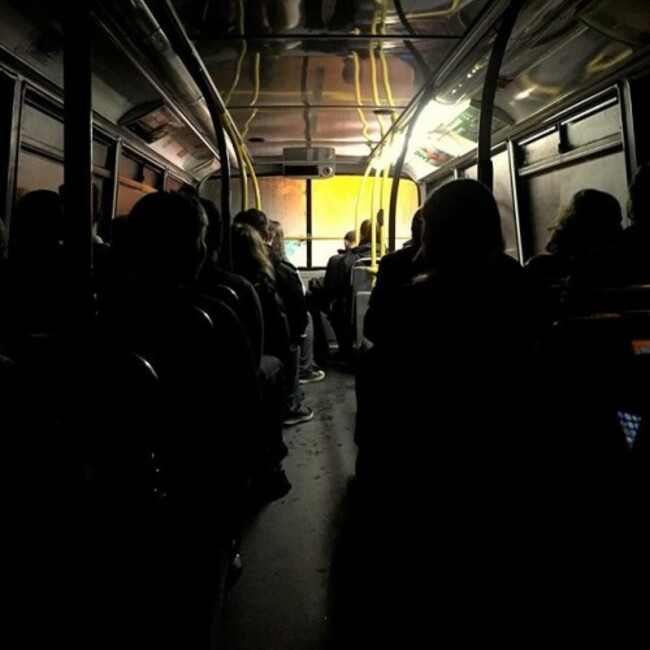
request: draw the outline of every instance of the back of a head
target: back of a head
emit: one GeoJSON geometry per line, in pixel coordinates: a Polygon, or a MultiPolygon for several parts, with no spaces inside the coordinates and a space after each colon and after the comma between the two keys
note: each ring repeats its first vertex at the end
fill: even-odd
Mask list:
{"type": "Polygon", "coordinates": [[[63,203],[60,195],[55,192],[47,190],[35,190],[24,195],[15,206],[10,227],[9,254],[10,258],[29,256],[31,252],[40,255],[57,250],[63,237],[63,203]]]}
{"type": "Polygon", "coordinates": [[[620,205],[615,197],[608,193],[593,189],[583,189],[574,194],[568,206],[562,211],[552,236],[545,248],[548,252],[567,259],[574,257],[583,253],[616,244],[622,231],[622,217],[620,205]]]}
{"type": "Polygon", "coordinates": [[[155,192],[144,197],[137,202],[129,214],[129,242],[133,268],[138,274],[156,278],[181,282],[190,280],[196,276],[205,256],[204,236],[207,225],[207,218],[199,201],[193,197],[175,192],[155,192]]]}
{"type": "Polygon", "coordinates": [[[366,219],[361,222],[359,230],[360,239],[359,240],[358,245],[366,244],[371,242],[372,236],[372,222],[370,219],[366,219]]]}
{"type": "Polygon", "coordinates": [[[200,198],[199,200],[207,216],[208,224],[205,240],[208,257],[215,261],[217,260],[223,241],[223,222],[220,211],[214,203],[207,199],[200,198]]]}
{"type": "Polygon", "coordinates": [[[352,230],[346,233],[344,237],[344,245],[346,249],[353,248],[356,242],[356,231],[352,230]]]}
{"type": "Polygon", "coordinates": [[[280,222],[275,220],[270,220],[269,223],[271,238],[272,236],[271,246],[273,250],[281,259],[287,260],[285,248],[284,232],[280,222]]]}
{"type": "Polygon", "coordinates": [[[460,261],[467,263],[488,259],[503,250],[503,241],[498,208],[492,193],[481,183],[472,179],[457,179],[449,182],[434,190],[421,208],[424,227],[422,246],[424,260],[428,268],[433,268],[453,262],[460,261]]]}
{"type": "Polygon", "coordinates": [[[240,212],[233,218],[233,223],[243,223],[251,226],[260,233],[264,242],[268,242],[271,236],[269,219],[265,213],[255,208],[251,208],[240,212]]]}
{"type": "Polygon", "coordinates": [[[258,231],[247,223],[233,223],[231,235],[233,264],[233,271],[245,277],[254,283],[258,280],[260,275],[265,275],[274,280],[273,266],[267,253],[268,249],[258,231]]]}
{"type": "Polygon", "coordinates": [[[629,199],[628,210],[629,216],[634,225],[642,228],[646,231],[650,231],[650,162],[646,162],[639,167],[629,188],[629,199]]]}
{"type": "MultiPolygon", "coordinates": [[[[93,225],[100,223],[103,217],[102,210],[102,200],[101,191],[98,185],[93,182],[91,186],[91,199],[92,203],[91,207],[92,221],[93,225]]],[[[65,200],[67,200],[67,190],[65,184],[61,184],[58,189],[60,196],[65,200]]]]}

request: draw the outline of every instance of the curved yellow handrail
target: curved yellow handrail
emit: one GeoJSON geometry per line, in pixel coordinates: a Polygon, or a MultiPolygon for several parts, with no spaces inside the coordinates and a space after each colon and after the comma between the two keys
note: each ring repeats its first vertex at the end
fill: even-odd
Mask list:
{"type": "MultiPolygon", "coordinates": [[[[375,41],[371,40],[369,44],[369,57],[371,73],[371,84],[374,104],[378,107],[381,106],[377,81],[377,67],[374,53],[375,45],[375,41]]],[[[371,34],[376,34],[377,12],[376,7],[373,11],[373,15],[371,25],[371,34]]],[[[379,126],[381,139],[383,139],[385,135],[385,131],[383,123],[379,114],[376,112],[376,118],[379,126]]]]}
{"type": "Polygon", "coordinates": [[[362,199],[365,194],[365,190],[368,178],[369,175],[372,169],[372,165],[370,160],[364,172],[361,183],[357,199],[355,210],[355,225],[356,241],[359,242],[360,240],[360,219],[359,221],[360,204],[362,199]]]}
{"type": "Polygon", "coordinates": [[[255,206],[258,210],[262,210],[262,203],[260,190],[258,181],[250,155],[246,148],[244,149],[246,161],[249,169],[250,177],[252,182],[255,200],[255,206]]]}
{"type": "Polygon", "coordinates": [[[360,66],[358,54],[354,51],[352,54],[354,65],[354,72],[355,90],[357,105],[357,111],[363,126],[362,135],[371,143],[371,137],[369,131],[369,125],[364,115],[362,107],[363,106],[363,102],[361,94],[360,79],[360,66]]]}
{"type": "MultiPolygon", "coordinates": [[[[381,66],[383,83],[387,101],[390,107],[394,108],[395,104],[392,92],[386,56],[384,50],[383,41],[380,41],[379,46],[379,54],[381,66]]],[[[382,0],[382,9],[380,31],[382,35],[386,35],[386,22],[387,0],[382,0]]],[[[391,114],[391,122],[395,123],[396,117],[394,110],[391,114]]]]}
{"type": "Polygon", "coordinates": [[[234,147],[240,174],[241,190],[241,209],[244,210],[248,209],[248,185],[247,180],[246,165],[242,151],[242,144],[236,136],[230,116],[226,114],[226,119],[223,120],[224,128],[234,147]]]}
{"type": "Polygon", "coordinates": [[[406,14],[408,19],[418,19],[436,17],[447,16],[453,14],[458,8],[460,4],[460,0],[452,0],[450,6],[446,9],[434,11],[410,12],[406,14]]]}

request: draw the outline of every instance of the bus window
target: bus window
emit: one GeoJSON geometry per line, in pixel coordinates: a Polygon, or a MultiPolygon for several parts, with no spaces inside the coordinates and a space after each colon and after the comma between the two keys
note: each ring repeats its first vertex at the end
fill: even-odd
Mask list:
{"type": "Polygon", "coordinates": [[[122,154],[120,158],[119,167],[119,180],[117,196],[116,216],[123,216],[127,215],[135,203],[146,194],[157,190],[162,185],[162,175],[154,170],[128,155],[122,154]]]}
{"type": "Polygon", "coordinates": [[[16,194],[15,201],[19,200],[21,196],[32,190],[43,189],[57,191],[63,181],[64,168],[62,163],[34,154],[21,150],[19,157],[16,184],[16,194]]]}
{"type": "MultiPolygon", "coordinates": [[[[493,155],[492,160],[494,176],[493,187],[493,193],[498,205],[501,221],[502,232],[506,253],[515,259],[519,259],[512,189],[511,188],[510,171],[508,151],[504,150],[497,154],[493,155]]],[[[465,177],[477,179],[477,165],[473,166],[465,170],[465,177]]]]}
{"type": "Polygon", "coordinates": [[[280,221],[284,230],[285,240],[285,250],[288,258],[295,265],[301,267],[307,267],[307,203],[306,198],[307,184],[305,180],[277,177],[259,178],[260,189],[263,205],[263,209],[270,219],[280,221]]]}
{"type": "MultiPolygon", "coordinates": [[[[308,182],[303,179],[289,179],[282,177],[264,177],[258,178],[263,210],[270,218],[281,222],[285,233],[285,245],[287,256],[294,265],[304,268],[325,267],[328,259],[342,246],[345,233],[355,228],[355,214],[358,194],[362,184],[362,176],[341,176],[325,179],[315,179],[308,182]],[[307,218],[307,191],[311,191],[311,216],[307,218]]],[[[396,232],[396,249],[410,237],[410,225],[412,216],[418,206],[418,189],[415,183],[403,178],[400,183],[396,232]]],[[[368,179],[359,209],[359,221],[369,217],[372,207],[373,179],[368,179]]],[[[211,179],[203,185],[202,194],[219,205],[220,197],[220,180],[211,179]]],[[[240,187],[238,183],[231,183],[233,214],[240,209],[240,187]]],[[[384,205],[388,208],[392,180],[388,179],[384,186],[384,205]]]]}
{"type": "MultiPolygon", "coordinates": [[[[312,234],[314,238],[312,246],[312,266],[326,266],[328,260],[342,245],[343,238],[346,232],[355,228],[355,213],[357,209],[357,198],[362,185],[362,176],[338,176],[333,178],[312,181],[312,234]]],[[[396,218],[396,247],[399,248],[403,242],[410,238],[410,226],[412,216],[418,206],[417,186],[412,182],[402,178],[399,188],[399,197],[396,218]]],[[[374,179],[370,178],[366,182],[364,194],[359,204],[359,222],[371,216],[374,179]]],[[[383,187],[384,205],[387,213],[392,181],[388,178],[383,187]]],[[[375,209],[375,215],[379,208],[378,204],[375,209]]]]}

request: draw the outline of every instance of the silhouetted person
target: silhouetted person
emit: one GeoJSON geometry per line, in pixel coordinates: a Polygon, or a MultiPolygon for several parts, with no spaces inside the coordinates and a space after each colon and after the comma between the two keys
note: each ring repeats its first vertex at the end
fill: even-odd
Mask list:
{"type": "Polygon", "coordinates": [[[545,301],[545,319],[550,323],[561,314],[561,304],[569,279],[577,264],[591,252],[618,244],[621,237],[622,229],[622,218],[620,206],[616,198],[610,194],[592,189],[585,189],[575,193],[570,202],[561,212],[546,247],[546,253],[531,258],[526,265],[526,272],[539,286],[541,299],[545,301]]]}
{"type": "Polygon", "coordinates": [[[418,255],[420,249],[423,226],[421,210],[417,210],[412,219],[411,226],[411,239],[407,241],[401,249],[383,256],[380,262],[375,283],[371,293],[369,303],[364,322],[364,336],[373,343],[377,343],[393,316],[396,308],[395,295],[403,285],[412,281],[417,274],[423,272],[423,264],[418,255]]]}
{"type": "Polygon", "coordinates": [[[281,470],[280,461],[289,452],[282,438],[284,368],[280,359],[264,351],[266,336],[273,336],[272,331],[265,335],[263,312],[257,290],[246,277],[240,274],[224,270],[219,265],[219,259],[223,238],[223,223],[219,212],[214,203],[206,199],[199,199],[208,217],[208,226],[206,237],[207,257],[197,279],[197,287],[207,295],[224,302],[236,313],[246,332],[258,371],[258,377],[265,407],[263,427],[270,455],[276,465],[272,472],[268,472],[264,478],[260,477],[256,488],[260,500],[265,499],[270,500],[284,494],[290,485],[281,470]]]}
{"type": "MultiPolygon", "coordinates": [[[[246,485],[264,463],[266,452],[261,423],[262,408],[253,355],[241,324],[231,309],[194,289],[195,279],[205,259],[206,214],[198,200],[178,193],[155,192],[137,201],[129,216],[129,247],[132,278],[113,299],[106,335],[116,346],[137,352],[151,364],[160,383],[161,396],[151,416],[153,430],[150,444],[158,466],[166,497],[152,521],[144,517],[140,528],[128,533],[135,538],[150,539],[147,556],[140,559],[151,570],[139,585],[135,579],[140,573],[134,570],[135,586],[123,606],[136,608],[138,598],[143,611],[139,621],[160,647],[207,648],[210,629],[218,617],[232,541],[239,533],[246,485]]],[[[119,612],[123,603],[113,603],[119,612]]]]}
{"type": "Polygon", "coordinates": [[[314,416],[313,410],[304,403],[304,394],[300,388],[299,381],[300,347],[304,338],[308,322],[307,309],[302,282],[295,268],[272,250],[272,236],[268,217],[263,211],[252,208],[235,215],[234,223],[248,224],[258,231],[267,247],[267,253],[273,267],[275,286],[284,306],[289,329],[290,357],[285,363],[286,405],[284,423],[286,427],[311,420],[314,416]]]}
{"type": "MultiPolygon", "coordinates": [[[[324,314],[329,316],[332,301],[331,288],[331,282],[332,270],[327,281],[327,290],[325,279],[327,275],[327,269],[325,275],[321,277],[312,278],[309,282],[306,297],[307,307],[312,319],[314,330],[314,346],[315,354],[320,361],[329,358],[329,344],[322,319],[324,314]]],[[[356,231],[352,230],[346,233],[343,239],[343,247],[337,250],[337,254],[329,258],[327,266],[331,267],[339,256],[346,253],[356,246],[356,231]]]]}
{"type": "MultiPolygon", "coordinates": [[[[451,467],[461,454],[468,465],[461,470],[464,475],[474,463],[479,473],[483,471],[485,458],[502,463],[514,449],[513,432],[501,418],[500,396],[503,386],[513,387],[512,381],[531,343],[526,281],[519,263],[504,254],[498,209],[492,194],[481,184],[468,178],[448,183],[435,190],[422,207],[424,226],[421,255],[423,272],[414,283],[404,285],[394,294],[395,315],[377,347],[385,376],[376,387],[380,404],[410,405],[402,409],[390,409],[394,430],[418,431],[425,427],[430,433],[418,439],[424,452],[403,465],[422,462],[423,467],[408,469],[415,482],[430,474],[428,463],[441,462],[436,471],[448,472],[443,463],[449,462],[451,467]],[[509,368],[498,389],[491,378],[497,368],[509,368]],[[488,430],[490,423],[500,431],[496,436],[485,436],[480,432],[488,430]],[[468,400],[474,406],[468,411],[468,400]]],[[[386,460],[407,450],[394,438],[377,433],[377,441],[386,460]]],[[[468,486],[475,480],[467,476],[468,486]]]]}
{"type": "MultiPolygon", "coordinates": [[[[299,383],[304,384],[322,381],[325,377],[325,372],[320,369],[315,363],[314,358],[314,341],[315,337],[314,328],[314,323],[312,315],[308,309],[307,316],[307,325],[305,329],[305,334],[300,343],[299,383]]],[[[272,240],[271,247],[274,252],[276,257],[280,258],[285,264],[290,264],[300,278],[304,289],[304,283],[297,268],[288,259],[286,253],[284,235],[284,231],[280,222],[273,220],[269,221],[272,240]]],[[[305,298],[305,303],[307,306],[307,298],[305,298]]]]}
{"type": "Polygon", "coordinates": [[[63,226],[63,205],[59,194],[46,190],[37,190],[25,194],[16,205],[11,224],[7,265],[8,297],[6,316],[7,338],[11,340],[11,346],[20,345],[21,340],[30,334],[57,333],[61,331],[64,315],[64,292],[62,246],[63,226]]]}
{"type": "Polygon", "coordinates": [[[337,253],[344,253],[345,251],[355,247],[356,243],[356,231],[352,230],[346,233],[343,241],[344,245],[343,249],[339,249],[337,253]]]}
{"type": "Polygon", "coordinates": [[[336,336],[341,360],[350,361],[353,355],[354,331],[352,316],[353,302],[353,293],[351,275],[354,264],[361,259],[370,257],[372,248],[371,243],[372,228],[371,220],[367,219],[360,224],[360,239],[359,244],[333,256],[328,260],[324,281],[324,302],[327,306],[327,313],[331,324],[336,336]]]}
{"type": "Polygon", "coordinates": [[[214,203],[205,199],[200,199],[201,203],[208,218],[208,226],[206,237],[207,257],[198,277],[198,286],[208,294],[217,287],[217,297],[222,296],[224,286],[230,288],[235,294],[237,299],[234,306],[230,303],[239,317],[245,329],[250,342],[254,357],[259,365],[261,359],[264,333],[261,308],[257,294],[251,283],[241,275],[227,271],[219,266],[219,259],[223,238],[223,223],[220,213],[214,203]]]}
{"type": "MultiPolygon", "coordinates": [[[[650,284],[650,163],[644,163],[638,170],[629,188],[628,215],[632,224],[623,231],[620,241],[609,248],[598,251],[584,257],[576,264],[570,280],[570,308],[578,313],[586,310],[597,311],[608,308],[607,299],[596,289],[605,288],[618,288],[650,284]]],[[[650,299],[641,293],[641,303],[633,306],[637,309],[650,309],[650,299]]],[[[622,306],[617,303],[616,307],[622,306]]]]}
{"type": "Polygon", "coordinates": [[[383,572],[367,578],[373,616],[394,616],[403,623],[409,618],[408,600],[387,607],[374,594],[384,591],[407,594],[423,579],[440,595],[452,595],[451,613],[458,607],[477,615],[496,611],[483,586],[497,579],[510,586],[526,550],[520,540],[525,523],[518,518],[527,503],[528,491],[522,479],[529,458],[527,434],[522,429],[524,406],[520,378],[532,345],[526,305],[527,291],[522,267],[504,253],[498,206],[490,191],[476,180],[453,180],[434,190],[423,205],[422,273],[412,284],[404,284],[396,295],[396,316],[389,331],[375,347],[377,361],[373,387],[374,405],[360,444],[358,474],[360,485],[368,487],[368,537],[377,541],[364,547],[363,563],[378,562],[388,550],[408,538],[409,557],[417,557],[417,571],[383,572]]]}

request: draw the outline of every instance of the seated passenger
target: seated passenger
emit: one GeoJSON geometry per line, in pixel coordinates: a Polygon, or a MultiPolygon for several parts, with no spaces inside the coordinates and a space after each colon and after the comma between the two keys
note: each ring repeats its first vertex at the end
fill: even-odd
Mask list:
{"type": "MultiPolygon", "coordinates": [[[[375,349],[376,361],[373,386],[366,391],[374,397],[376,423],[370,417],[360,450],[360,458],[367,444],[374,459],[401,487],[410,486],[416,499],[427,498],[432,480],[443,490],[445,480],[457,485],[455,498],[469,498],[473,492],[487,494],[490,487],[495,489],[514,467],[512,458],[521,441],[516,442],[516,429],[502,418],[502,394],[518,395],[518,371],[532,345],[526,279],[519,264],[504,253],[498,208],[492,194],[481,184],[468,178],[448,183],[435,190],[422,207],[424,230],[422,246],[423,275],[395,293],[395,316],[375,349]],[[400,430],[417,436],[417,442],[406,443],[394,435],[400,430]],[[493,378],[500,367],[509,369],[497,383],[493,378]]],[[[511,397],[518,409],[524,400],[511,397]]]]}
{"type": "MultiPolygon", "coordinates": [[[[305,335],[302,340],[300,346],[299,384],[304,384],[322,381],[325,377],[325,373],[315,364],[314,357],[314,322],[311,314],[308,310],[307,314],[308,320],[305,335]]],[[[284,240],[284,232],[280,221],[270,220],[270,226],[272,239],[271,246],[277,257],[293,267],[300,278],[299,270],[287,259],[284,240]]]]}
{"type": "MultiPolygon", "coordinates": [[[[132,280],[125,284],[121,293],[113,298],[107,331],[109,337],[123,340],[150,361],[159,373],[155,360],[159,357],[162,369],[170,365],[169,359],[185,346],[190,351],[201,346],[200,341],[192,341],[191,331],[187,331],[187,340],[180,340],[174,332],[176,314],[182,317],[195,306],[207,313],[216,331],[213,337],[205,342],[210,348],[204,352],[207,359],[211,351],[219,349],[220,362],[212,371],[201,365],[214,392],[209,402],[222,407],[223,428],[215,440],[205,439],[206,444],[233,445],[243,457],[230,460],[227,474],[238,466],[247,473],[259,459],[255,454],[262,454],[267,442],[261,438],[263,428],[258,420],[260,408],[250,409],[260,398],[255,364],[250,345],[240,322],[232,310],[222,303],[194,289],[196,278],[205,259],[205,236],[207,220],[204,210],[196,198],[177,193],[158,192],[148,195],[137,202],[129,216],[129,251],[131,255],[132,280]],[[249,426],[241,427],[241,418],[251,419],[249,426]],[[152,326],[154,319],[161,321],[152,326]]],[[[191,421],[211,428],[215,426],[210,414],[201,412],[191,421]]],[[[200,374],[189,378],[184,391],[202,379],[200,374]]],[[[199,362],[188,357],[187,363],[199,362]]],[[[204,462],[210,457],[206,452],[204,462]]],[[[226,460],[222,455],[220,463],[226,460]]]]}
{"type": "Polygon", "coordinates": [[[275,284],[286,314],[289,331],[290,357],[285,363],[286,401],[284,424],[289,426],[309,421],[314,417],[313,410],[304,403],[304,395],[299,385],[300,346],[305,335],[308,322],[307,310],[303,286],[295,267],[281,258],[271,248],[272,238],[268,217],[263,211],[252,208],[235,215],[234,223],[248,224],[257,230],[266,246],[267,254],[274,270],[275,284]]]}
{"type": "MultiPolygon", "coordinates": [[[[208,217],[208,229],[206,235],[207,257],[197,279],[197,285],[205,294],[224,301],[237,315],[243,326],[252,349],[265,408],[263,425],[271,456],[279,462],[287,455],[288,450],[282,438],[284,369],[282,362],[278,357],[264,352],[265,340],[263,310],[256,289],[247,278],[240,274],[224,270],[219,265],[219,258],[223,237],[221,216],[215,205],[209,200],[199,199],[208,217]]],[[[274,493],[282,495],[288,481],[277,473],[276,478],[276,489],[267,481],[267,497],[272,498],[274,493]]],[[[267,336],[273,337],[274,333],[270,331],[267,336]]]]}
{"type": "Polygon", "coordinates": [[[290,362],[289,329],[284,305],[277,291],[275,281],[275,272],[266,252],[266,248],[258,232],[248,224],[234,223],[232,229],[231,238],[232,246],[233,270],[251,283],[255,290],[261,307],[264,330],[264,342],[263,353],[277,357],[284,364],[290,362]]]}
{"type": "MultiPolygon", "coordinates": [[[[600,288],[615,288],[650,284],[650,163],[644,163],[638,170],[629,188],[628,215],[632,224],[623,231],[620,241],[614,241],[611,247],[597,251],[585,256],[576,264],[570,279],[570,287],[569,306],[573,312],[596,311],[607,309],[602,292],[594,291],[600,288]]],[[[637,306],[637,308],[650,308],[650,301],[637,306]]]]}
{"type": "MultiPolygon", "coordinates": [[[[306,299],[308,310],[311,316],[314,329],[314,346],[315,354],[319,360],[326,360],[330,357],[329,343],[323,322],[323,315],[329,315],[332,298],[325,289],[325,276],[312,278],[309,282],[308,289],[306,293],[306,299]]],[[[356,231],[352,230],[346,233],[343,240],[343,247],[338,249],[336,255],[329,258],[328,263],[332,260],[354,248],[356,241],[356,231]]]]}
{"type": "Polygon", "coordinates": [[[402,543],[419,558],[417,572],[376,570],[368,588],[369,606],[381,606],[384,593],[410,593],[423,574],[435,584],[439,594],[453,593],[461,580],[463,586],[457,598],[472,611],[491,607],[482,595],[476,603],[473,596],[495,580],[509,584],[530,565],[523,564],[530,550],[525,545],[528,524],[530,453],[521,380],[532,345],[527,307],[528,292],[522,267],[504,252],[499,211],[492,193],[476,180],[462,179],[449,182],[434,190],[422,207],[424,226],[422,249],[423,274],[396,294],[396,316],[385,336],[371,349],[375,362],[370,391],[374,404],[365,423],[368,427],[359,443],[358,476],[365,507],[364,533],[372,541],[363,548],[377,563],[402,543]]]}
{"type": "Polygon", "coordinates": [[[354,331],[352,317],[352,307],[353,293],[351,283],[351,269],[358,260],[369,257],[371,253],[372,222],[368,219],[361,223],[359,245],[333,256],[328,260],[323,287],[324,301],[327,305],[327,313],[335,333],[341,358],[348,361],[353,358],[353,351],[354,331]]]}
{"type": "Polygon", "coordinates": [[[208,294],[215,286],[222,285],[233,290],[237,298],[237,305],[235,309],[246,331],[254,356],[259,366],[261,360],[263,343],[263,325],[261,307],[256,291],[249,281],[241,275],[227,271],[219,265],[219,257],[221,250],[223,238],[223,224],[220,212],[212,201],[200,199],[202,205],[208,218],[208,228],[206,234],[206,246],[207,250],[206,261],[202,267],[197,279],[199,287],[208,294]]]}
{"type": "Polygon", "coordinates": [[[349,250],[355,247],[356,243],[356,231],[352,230],[347,232],[344,236],[344,245],[343,249],[339,249],[338,252],[339,254],[344,253],[349,250]]]}
{"type": "Polygon", "coordinates": [[[375,283],[371,293],[369,303],[364,322],[364,336],[373,343],[377,343],[390,320],[395,312],[395,295],[403,285],[413,280],[417,274],[423,271],[422,261],[418,256],[421,242],[423,225],[421,210],[417,210],[412,218],[411,227],[411,239],[405,243],[401,249],[383,256],[380,262],[375,283]]]}
{"type": "Polygon", "coordinates": [[[15,206],[9,236],[6,282],[7,297],[6,322],[6,337],[9,345],[8,349],[14,354],[26,335],[47,333],[51,334],[60,332],[65,318],[65,289],[62,240],[63,236],[63,204],[59,194],[46,190],[38,190],[26,193],[15,206]]]}
{"type": "MultiPolygon", "coordinates": [[[[262,408],[253,356],[240,322],[230,308],[192,288],[205,257],[206,216],[198,200],[178,193],[156,192],[139,199],[129,215],[129,248],[132,277],[107,305],[105,337],[119,349],[132,350],[148,361],[158,377],[162,396],[154,417],[165,426],[154,427],[150,433],[152,449],[139,450],[148,458],[153,453],[166,489],[164,498],[144,514],[141,528],[124,535],[146,540],[147,557],[139,557],[143,565],[157,567],[151,572],[155,582],[138,585],[147,598],[142,601],[150,615],[137,621],[171,646],[201,646],[215,621],[225,581],[221,558],[227,557],[240,528],[248,485],[269,468],[267,441],[263,437],[262,408]]],[[[144,575],[134,570],[133,582],[144,575]]]]}
{"type": "Polygon", "coordinates": [[[565,292],[569,278],[577,264],[589,253],[618,243],[622,232],[622,216],[618,201],[610,194],[592,189],[584,189],[576,193],[558,217],[551,236],[546,246],[547,253],[535,256],[526,263],[526,272],[539,287],[545,310],[544,318],[550,325],[561,313],[561,302],[566,297],[565,292]]]}

